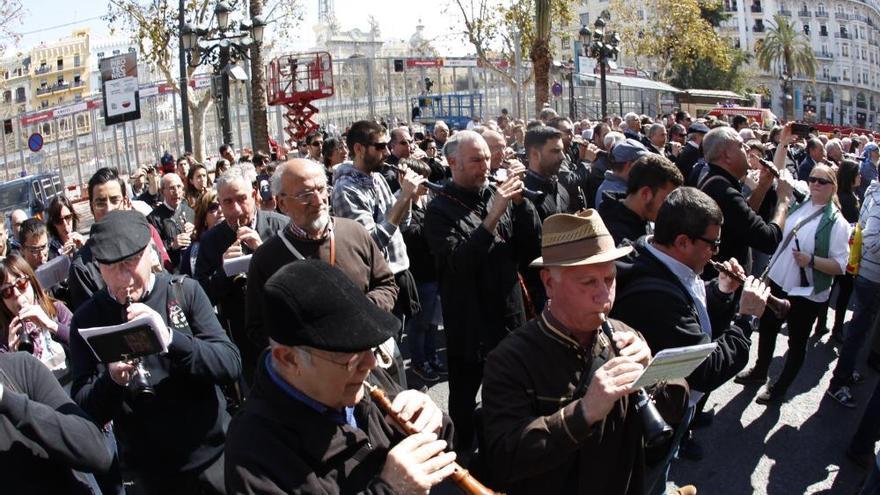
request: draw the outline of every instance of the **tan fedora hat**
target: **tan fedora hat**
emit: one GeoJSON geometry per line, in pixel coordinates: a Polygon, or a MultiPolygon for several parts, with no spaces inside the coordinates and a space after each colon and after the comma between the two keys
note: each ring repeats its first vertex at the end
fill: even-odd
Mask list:
{"type": "Polygon", "coordinates": [[[538,267],[561,266],[574,266],[608,262],[625,256],[632,251],[632,246],[616,247],[613,238],[596,210],[588,209],[574,214],[555,214],[546,218],[542,227],[542,256],[533,261],[529,266],[538,267]]]}

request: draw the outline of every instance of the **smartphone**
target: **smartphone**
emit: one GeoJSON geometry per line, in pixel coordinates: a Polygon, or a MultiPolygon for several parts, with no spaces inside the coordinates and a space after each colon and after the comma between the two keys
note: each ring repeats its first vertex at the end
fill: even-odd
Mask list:
{"type": "Polygon", "coordinates": [[[809,124],[799,123],[794,123],[792,126],[792,130],[793,134],[803,138],[807,138],[810,134],[813,128],[809,124]]]}

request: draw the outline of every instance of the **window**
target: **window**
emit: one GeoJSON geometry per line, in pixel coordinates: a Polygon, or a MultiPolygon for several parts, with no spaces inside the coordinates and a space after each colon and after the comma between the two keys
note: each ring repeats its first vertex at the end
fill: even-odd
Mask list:
{"type": "Polygon", "coordinates": [[[59,58],[58,60],[57,58],[57,70],[63,70],[63,66],[64,66],[63,62],[63,58],[59,58]]]}
{"type": "Polygon", "coordinates": [[[12,91],[10,90],[5,90],[3,94],[3,102],[7,104],[11,102],[12,98],[12,91]]]}
{"type": "Polygon", "coordinates": [[[74,67],[79,67],[81,62],[80,60],[80,56],[79,54],[75,54],[74,57],[74,67]]]}
{"type": "Polygon", "coordinates": [[[843,69],[842,73],[842,77],[844,81],[848,81],[850,80],[849,73],[848,69],[843,69]]]}
{"type": "Polygon", "coordinates": [[[825,24],[821,24],[820,27],[820,36],[824,36],[827,37],[828,35],[827,27],[825,24]]]}
{"type": "Polygon", "coordinates": [[[49,105],[47,100],[43,100],[42,102],[41,100],[41,108],[48,108],[49,105]]]}
{"type": "Polygon", "coordinates": [[[810,25],[808,24],[804,24],[803,27],[803,31],[805,35],[809,36],[810,34],[810,25]]]}
{"type": "Polygon", "coordinates": [[[849,45],[847,44],[842,44],[841,47],[841,56],[845,57],[849,57],[849,45]]]}
{"type": "Polygon", "coordinates": [[[24,103],[26,99],[25,91],[25,87],[20,87],[16,89],[16,103],[24,103]]]}
{"type": "Polygon", "coordinates": [[[579,15],[580,19],[580,23],[582,26],[585,25],[589,25],[590,21],[590,14],[588,13],[583,13],[579,15]]]}
{"type": "Polygon", "coordinates": [[[861,50],[861,58],[862,60],[866,60],[868,59],[867,54],[867,49],[864,47],[862,47],[861,50]]]}

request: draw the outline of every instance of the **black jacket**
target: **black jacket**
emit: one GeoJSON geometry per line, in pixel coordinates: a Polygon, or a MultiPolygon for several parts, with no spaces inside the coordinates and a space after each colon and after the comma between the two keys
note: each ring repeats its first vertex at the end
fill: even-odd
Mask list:
{"type": "Polygon", "coordinates": [[[531,203],[524,200],[519,206],[511,203],[499,221],[494,233],[488,231],[481,225],[494,200],[493,188],[485,187],[477,192],[466,191],[451,183],[447,183],[442,193],[429,203],[425,217],[424,233],[431,250],[437,260],[439,286],[450,355],[480,363],[487,353],[508,333],[526,322],[525,309],[517,271],[538,257],[540,250],[540,221],[531,203]]]}
{"type": "MultiPolygon", "coordinates": [[[[379,477],[390,449],[405,437],[386,422],[384,416],[368,394],[353,409],[358,428],[337,422],[327,413],[322,414],[291,395],[275,382],[267,370],[266,353],[260,358],[253,388],[241,411],[231,423],[226,447],[225,466],[226,491],[230,494],[257,493],[266,494],[307,493],[376,495],[397,493],[379,477]]],[[[440,438],[451,439],[452,426],[447,419],[440,438]]],[[[390,393],[388,380],[382,380],[382,387],[390,393]]],[[[370,375],[370,381],[374,381],[377,370],[370,375]]]]}
{"type": "Polygon", "coordinates": [[[92,494],[90,488],[73,473],[73,469],[89,472],[105,472],[110,468],[112,457],[104,442],[104,437],[100,430],[70,398],[61,387],[51,372],[37,359],[25,352],[0,354],[0,383],[5,387],[0,403],[0,472],[3,476],[3,492],[13,494],[92,494]]]}
{"type": "Polygon", "coordinates": [[[71,396],[101,426],[113,420],[124,466],[140,474],[161,475],[196,470],[214,461],[221,453],[229,418],[224,397],[218,385],[231,383],[239,378],[241,367],[239,352],[219,324],[209,300],[195,281],[184,277],[178,291],[171,288],[171,276],[164,272],[155,275],[155,283],[152,290],[142,302],[157,312],[172,331],[173,337],[167,353],[147,356],[142,360],[157,395],[148,405],[137,402],[129,391],[112,380],[106,365],[99,363],[81,335],[79,329],[123,323],[123,306],[102,289],[76,312],[72,323],[70,340],[73,381],[71,396]],[[170,324],[169,313],[176,316],[170,324]]]}
{"type": "Polygon", "coordinates": [[[624,205],[623,201],[626,197],[626,193],[610,191],[606,191],[602,202],[598,210],[600,216],[614,239],[616,245],[620,245],[624,239],[634,242],[643,236],[647,234],[647,228],[648,222],[624,205]]]}
{"type": "MultiPolygon", "coordinates": [[[[749,260],[749,247],[767,254],[772,254],[781,240],[783,230],[774,223],[767,223],[750,207],[742,193],[739,181],[723,169],[713,164],[709,164],[709,172],[701,184],[700,189],[715,200],[722,212],[724,222],[721,232],[721,247],[715,259],[723,262],[734,256],[744,266],[749,260]]],[[[715,271],[707,269],[706,273],[714,275],[715,271]]]]}
{"type": "MultiPolygon", "coordinates": [[[[617,282],[616,297],[611,315],[641,332],[654,354],[665,349],[711,342],[709,336],[702,331],[694,302],[681,282],[662,262],[649,252],[645,246],[646,237],[636,242],[634,255],[617,263],[617,282]]],[[[712,325],[712,339],[718,346],[687,378],[690,388],[703,392],[711,391],[728,381],[748,363],[751,328],[742,328],[731,322],[735,309],[733,294],[728,295],[721,293],[715,279],[706,283],[707,309],[712,325]]]]}
{"type": "Polygon", "coordinates": [[[173,249],[172,245],[177,235],[183,232],[184,226],[187,222],[194,223],[194,212],[188,205],[185,200],[182,199],[176,210],[171,210],[164,202],[155,207],[153,211],[147,216],[147,220],[154,226],[159,233],[170,259],[171,266],[165,268],[174,271],[179,266],[182,249],[173,249]]]}
{"type": "Polygon", "coordinates": [[[577,201],[571,201],[571,197],[568,190],[563,186],[561,177],[555,176],[548,179],[529,169],[523,179],[524,187],[533,191],[545,193],[542,201],[532,202],[542,223],[550,215],[558,213],[571,213],[580,209],[577,205],[577,201]]]}
{"type": "Polygon", "coordinates": [[[703,156],[701,148],[695,147],[689,142],[684,146],[675,162],[675,164],[681,172],[684,178],[688,178],[691,174],[692,169],[699,159],[703,156]]]}
{"type": "Polygon", "coordinates": [[[424,228],[425,208],[414,203],[411,210],[411,220],[406,226],[400,226],[410,262],[409,269],[417,283],[436,282],[437,278],[436,262],[431,252],[424,235],[424,228]]]}

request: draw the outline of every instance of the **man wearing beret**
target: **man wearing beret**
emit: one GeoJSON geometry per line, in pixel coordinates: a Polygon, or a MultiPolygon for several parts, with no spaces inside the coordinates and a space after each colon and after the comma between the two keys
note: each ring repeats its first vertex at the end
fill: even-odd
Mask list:
{"type": "Polygon", "coordinates": [[[151,273],[157,258],[151,248],[150,226],[143,215],[134,211],[112,211],[91,227],[92,252],[106,287],[98,292],[76,312],[71,327],[71,343],[73,384],[71,395],[99,426],[113,420],[118,441],[123,472],[133,478],[136,494],[224,494],[222,453],[229,417],[219,385],[234,382],[242,372],[239,352],[219,324],[209,300],[199,285],[191,279],[172,277],[165,272],[151,273]],[[163,322],[158,331],[168,352],[146,356],[141,360],[156,395],[148,401],[128,387],[135,368],[131,362],[99,363],[78,329],[121,324],[141,315],[151,315],[163,322]]]}
{"type": "Polygon", "coordinates": [[[611,158],[609,169],[605,173],[605,179],[599,187],[596,194],[596,208],[598,209],[603,202],[605,193],[622,192],[626,192],[626,189],[629,172],[635,162],[643,156],[650,154],[647,148],[639,141],[632,139],[628,139],[615,145],[612,149],[610,154],[611,158]]]}
{"type": "Polygon", "coordinates": [[[704,124],[698,122],[690,125],[687,131],[687,141],[676,159],[675,163],[686,180],[689,178],[695,164],[703,157],[702,142],[704,136],[709,132],[709,128],[704,124]]]}
{"type": "Polygon", "coordinates": [[[496,485],[509,494],[567,494],[644,495],[644,456],[642,423],[632,408],[631,387],[652,356],[644,340],[626,324],[612,320],[614,345],[600,327],[613,306],[615,294],[615,260],[632,252],[631,246],[617,248],[596,210],[586,210],[576,215],[555,214],[543,222],[542,256],[531,264],[542,269],[541,275],[549,300],[543,312],[505,338],[487,358],[482,393],[483,443],[480,450],[496,485]]]}
{"type": "Polygon", "coordinates": [[[309,259],[285,265],[266,282],[261,307],[271,347],[261,355],[250,396],[230,426],[226,447],[226,485],[227,493],[424,494],[452,473],[455,453],[444,453],[452,430],[448,420],[427,396],[411,389],[397,394],[390,407],[413,424],[418,433],[407,436],[386,421],[385,414],[365,391],[364,381],[379,383],[389,392],[395,392],[388,375],[377,369],[376,346],[392,337],[399,324],[392,314],[376,306],[342,271],[322,261],[309,259]]]}

